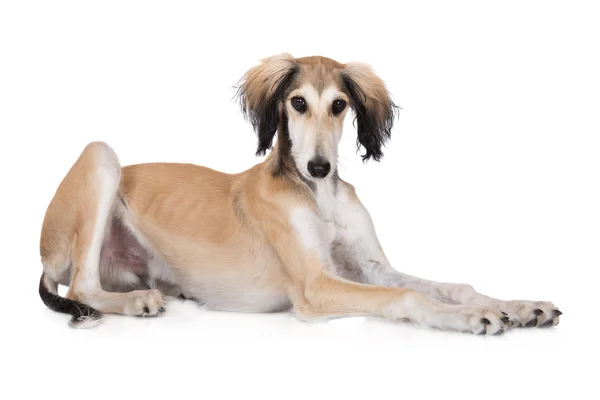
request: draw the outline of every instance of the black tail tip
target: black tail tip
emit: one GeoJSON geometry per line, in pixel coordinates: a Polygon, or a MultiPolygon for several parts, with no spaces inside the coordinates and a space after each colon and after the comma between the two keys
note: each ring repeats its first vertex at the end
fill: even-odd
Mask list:
{"type": "Polygon", "coordinates": [[[42,274],[39,287],[39,293],[42,300],[45,305],[52,310],[63,313],[70,314],[72,318],[69,323],[71,327],[79,329],[91,328],[99,324],[102,320],[102,313],[87,305],[70,299],[61,297],[57,294],[50,292],[44,281],[44,274],[42,274]]]}

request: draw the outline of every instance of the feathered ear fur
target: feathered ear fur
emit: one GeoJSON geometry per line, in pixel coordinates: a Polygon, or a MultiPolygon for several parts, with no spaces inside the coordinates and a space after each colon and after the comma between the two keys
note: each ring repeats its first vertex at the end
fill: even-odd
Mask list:
{"type": "Polygon", "coordinates": [[[271,147],[279,122],[279,107],[285,91],[293,79],[298,70],[298,65],[295,59],[288,53],[278,55],[263,59],[259,65],[252,68],[242,77],[238,86],[237,95],[243,114],[251,123],[258,137],[258,144],[256,155],[264,155],[271,147]]]}
{"type": "Polygon", "coordinates": [[[378,77],[368,65],[362,63],[352,62],[347,64],[342,73],[343,82],[351,98],[351,105],[355,113],[355,120],[357,124],[357,151],[362,146],[366,150],[362,157],[365,162],[371,158],[378,162],[383,155],[382,148],[391,135],[391,130],[399,108],[393,103],[382,79],[378,77]]]}

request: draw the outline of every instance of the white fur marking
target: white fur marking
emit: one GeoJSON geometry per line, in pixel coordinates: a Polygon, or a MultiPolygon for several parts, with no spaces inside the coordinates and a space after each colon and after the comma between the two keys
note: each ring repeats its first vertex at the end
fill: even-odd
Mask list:
{"type": "Polygon", "coordinates": [[[80,316],[75,322],[71,321],[69,321],[69,325],[74,328],[79,329],[87,329],[92,328],[98,325],[102,322],[103,318],[101,317],[84,315],[86,316],[80,316]]]}
{"type": "Polygon", "coordinates": [[[118,187],[120,179],[120,169],[119,162],[115,153],[111,148],[103,144],[101,149],[98,153],[98,164],[96,172],[98,174],[99,194],[98,203],[93,235],[83,267],[83,279],[81,283],[82,290],[89,293],[101,290],[99,266],[100,254],[105,234],[109,216],[111,212],[118,187]]]}
{"type": "Polygon", "coordinates": [[[304,114],[300,114],[288,105],[289,122],[288,126],[292,143],[292,156],[300,172],[308,179],[312,179],[306,167],[309,161],[318,155],[325,158],[332,166],[330,177],[337,167],[338,152],[337,147],[342,136],[344,113],[338,116],[331,115],[330,111],[333,101],[337,99],[346,99],[346,95],[342,93],[335,87],[327,87],[320,95],[312,85],[305,85],[290,94],[290,98],[300,96],[304,98],[310,111],[304,114]]]}

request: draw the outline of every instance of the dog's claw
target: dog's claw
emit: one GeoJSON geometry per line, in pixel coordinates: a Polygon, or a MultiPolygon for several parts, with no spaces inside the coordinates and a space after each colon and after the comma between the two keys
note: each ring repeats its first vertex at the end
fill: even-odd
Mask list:
{"type": "Polygon", "coordinates": [[[546,321],[539,326],[539,327],[544,328],[553,326],[553,319],[550,319],[546,321]]]}

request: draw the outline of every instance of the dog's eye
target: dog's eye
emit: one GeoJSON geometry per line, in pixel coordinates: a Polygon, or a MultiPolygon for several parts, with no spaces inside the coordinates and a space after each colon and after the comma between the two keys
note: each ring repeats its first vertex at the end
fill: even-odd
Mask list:
{"type": "Polygon", "coordinates": [[[345,108],[347,104],[346,101],[342,100],[335,100],[332,105],[332,110],[335,116],[341,113],[345,108]]]}
{"type": "Polygon", "coordinates": [[[306,102],[304,98],[300,97],[294,97],[291,99],[291,103],[294,108],[295,109],[300,112],[302,113],[302,112],[306,111],[306,102]]]}

